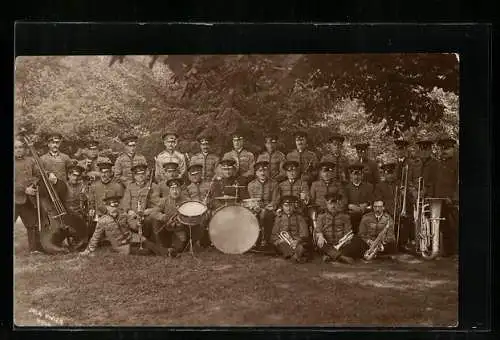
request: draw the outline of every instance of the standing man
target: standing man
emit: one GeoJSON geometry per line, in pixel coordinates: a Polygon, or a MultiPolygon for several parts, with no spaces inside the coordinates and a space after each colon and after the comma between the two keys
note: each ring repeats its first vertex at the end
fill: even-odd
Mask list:
{"type": "Polygon", "coordinates": [[[48,137],[48,152],[40,157],[43,166],[48,173],[48,177],[51,182],[55,183],[58,179],[66,183],[66,177],[67,171],[69,166],[73,165],[73,161],[71,159],[67,154],[60,152],[60,148],[62,141],[62,135],[59,133],[51,133],[48,137]]]}
{"type": "Polygon", "coordinates": [[[254,170],[255,156],[250,152],[244,149],[244,138],[242,134],[238,132],[232,133],[233,150],[228,152],[224,154],[223,158],[224,160],[231,159],[235,161],[236,175],[246,182],[244,182],[245,185],[253,179],[254,175],[254,170]]]}
{"type": "Polygon", "coordinates": [[[145,164],[147,163],[146,159],[143,155],[136,153],[136,150],[138,137],[134,135],[125,135],[120,138],[122,142],[125,146],[125,151],[116,158],[114,169],[114,177],[116,181],[122,184],[124,188],[130,183],[133,182],[133,174],[131,170],[133,166],[140,164],[145,164]]]}
{"type": "Polygon", "coordinates": [[[348,183],[349,179],[348,165],[348,161],[346,157],[342,154],[343,144],[345,137],[337,133],[335,133],[330,137],[328,146],[329,148],[329,153],[325,155],[321,158],[321,162],[332,162],[336,164],[334,175],[334,180],[338,183],[344,185],[348,183]]]}
{"type": "Polygon", "coordinates": [[[334,179],[334,173],[336,166],[333,162],[321,162],[319,166],[320,170],[320,179],[312,183],[310,191],[310,197],[312,204],[316,204],[323,212],[326,208],[325,195],[332,193],[337,193],[341,195],[345,206],[347,199],[343,188],[340,182],[336,182],[334,179]]]}
{"type": "Polygon", "coordinates": [[[110,158],[100,156],[98,146],[99,146],[99,142],[95,140],[88,141],[87,147],[86,158],[77,163],[85,170],[84,175],[89,178],[90,182],[94,182],[99,179],[101,175],[98,163],[110,162],[110,158]]]}
{"type": "Polygon", "coordinates": [[[296,149],[288,153],[286,159],[289,161],[294,161],[298,162],[298,169],[300,173],[301,178],[308,183],[309,186],[316,178],[317,176],[316,168],[318,163],[318,159],[315,153],[311,151],[307,150],[307,134],[304,132],[299,132],[295,134],[296,149]]]}
{"type": "Polygon", "coordinates": [[[258,213],[259,223],[262,228],[260,245],[265,246],[270,243],[270,238],[273,226],[274,218],[275,218],[274,211],[278,208],[279,200],[279,190],[277,182],[267,177],[269,170],[269,163],[265,161],[255,163],[256,178],[248,184],[248,191],[251,198],[256,198],[261,200],[261,209],[258,213]]]}
{"type": "Polygon", "coordinates": [[[186,158],[183,154],[176,150],[178,142],[178,135],[173,132],[167,132],[162,135],[162,138],[165,148],[166,149],[156,156],[156,167],[155,176],[157,183],[166,180],[164,170],[164,163],[176,163],[178,166],[179,176],[181,177],[185,176],[186,172],[186,158]]]}
{"type": "Polygon", "coordinates": [[[433,195],[432,197],[439,198],[445,198],[442,204],[441,217],[446,219],[442,221],[443,245],[442,255],[447,256],[458,255],[458,238],[459,218],[458,214],[459,200],[459,160],[455,150],[455,140],[448,138],[443,138],[437,141],[441,156],[436,168],[433,195]]]}
{"type": "Polygon", "coordinates": [[[269,133],[264,136],[265,140],[265,151],[260,154],[257,158],[257,162],[264,162],[264,161],[269,163],[268,170],[267,178],[275,181],[279,183],[286,178],[286,176],[282,166],[286,160],[286,157],[281,151],[277,150],[277,145],[278,137],[274,134],[269,133]]]}
{"type": "Polygon", "coordinates": [[[92,220],[89,226],[89,238],[91,237],[95,229],[95,225],[99,217],[107,213],[106,207],[104,203],[104,197],[123,197],[124,189],[122,185],[114,181],[113,180],[113,169],[112,171],[113,164],[109,160],[98,164],[99,169],[101,174],[100,178],[90,185],[88,196],[89,202],[89,216],[92,220]]]}
{"type": "Polygon", "coordinates": [[[210,153],[210,144],[212,140],[210,136],[201,136],[197,139],[200,145],[201,152],[198,153],[192,156],[190,160],[190,165],[194,164],[198,164],[202,165],[201,176],[202,181],[206,181],[210,182],[215,175],[215,171],[220,161],[220,157],[215,154],[210,153]]]}
{"type": "Polygon", "coordinates": [[[26,156],[26,151],[25,146],[21,140],[17,139],[14,142],[15,168],[15,202],[14,223],[20,215],[23,224],[27,231],[28,243],[29,250],[31,254],[37,254],[41,253],[42,249],[40,242],[39,227],[37,217],[37,209],[33,202],[37,192],[36,185],[36,175],[35,164],[32,158],[26,156]]]}
{"type": "Polygon", "coordinates": [[[354,145],[355,147],[358,158],[358,162],[363,165],[363,177],[364,181],[369,183],[375,186],[380,180],[380,176],[377,163],[375,161],[368,158],[367,151],[369,147],[369,143],[358,143],[354,145]]]}
{"type": "Polygon", "coordinates": [[[353,231],[356,235],[358,231],[359,224],[363,215],[369,211],[369,206],[373,199],[373,185],[363,181],[363,174],[364,164],[356,163],[349,166],[350,174],[350,182],[347,184],[345,189],[347,197],[347,206],[349,215],[350,215],[353,231]]]}

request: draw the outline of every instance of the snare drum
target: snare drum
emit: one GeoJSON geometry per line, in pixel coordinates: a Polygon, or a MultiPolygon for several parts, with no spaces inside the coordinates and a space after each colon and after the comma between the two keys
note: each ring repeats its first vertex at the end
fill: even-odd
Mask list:
{"type": "Polygon", "coordinates": [[[260,231],[258,219],[248,208],[237,205],[223,206],[217,210],[212,217],[209,223],[209,235],[212,242],[215,247],[222,252],[228,254],[242,254],[249,250],[256,244],[260,231]]]}
{"type": "Polygon", "coordinates": [[[262,200],[258,198],[250,198],[248,199],[243,199],[241,205],[252,211],[255,214],[259,214],[262,209],[261,206],[262,204],[262,200]]]}
{"type": "Polygon", "coordinates": [[[208,209],[206,205],[198,201],[186,201],[181,204],[177,209],[178,213],[178,221],[183,224],[188,225],[197,225],[201,224],[205,217],[208,209]]]}

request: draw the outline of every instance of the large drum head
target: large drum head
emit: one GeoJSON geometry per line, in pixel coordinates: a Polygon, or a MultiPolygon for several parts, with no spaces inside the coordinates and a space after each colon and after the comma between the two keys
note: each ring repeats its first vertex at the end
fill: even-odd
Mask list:
{"type": "Polygon", "coordinates": [[[187,201],[180,205],[178,209],[179,213],[185,216],[191,217],[196,216],[200,216],[206,212],[207,211],[207,207],[203,204],[201,202],[195,201],[187,201]]]}
{"type": "Polygon", "coordinates": [[[245,207],[239,206],[226,206],[217,211],[213,216],[209,224],[209,232],[210,238],[215,247],[224,253],[231,254],[241,254],[251,249],[255,244],[259,236],[259,224],[257,219],[253,213],[245,207]]]}

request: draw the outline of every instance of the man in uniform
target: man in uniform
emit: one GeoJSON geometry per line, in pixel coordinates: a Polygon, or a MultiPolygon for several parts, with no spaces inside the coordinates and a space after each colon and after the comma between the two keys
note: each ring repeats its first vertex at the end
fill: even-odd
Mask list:
{"type": "Polygon", "coordinates": [[[248,192],[245,179],[235,174],[236,170],[235,171],[236,162],[232,159],[223,159],[220,163],[222,173],[222,177],[214,182],[213,191],[214,200],[213,201],[213,207],[216,209],[227,203],[239,202],[243,199],[249,198],[248,192]],[[235,199],[225,201],[217,199],[217,197],[226,196],[235,197],[235,199]]]}
{"type": "Polygon", "coordinates": [[[395,242],[394,229],[394,222],[391,216],[384,210],[384,202],[376,199],[373,203],[373,210],[364,215],[360,222],[358,236],[370,247],[382,231],[387,227],[382,242],[382,249],[376,254],[378,255],[395,253],[397,249],[395,242]]]}
{"type": "Polygon", "coordinates": [[[299,167],[299,163],[295,161],[286,161],[283,165],[287,178],[287,179],[279,183],[279,197],[288,196],[293,196],[297,197],[300,201],[302,206],[308,204],[310,199],[309,194],[309,188],[307,182],[301,178],[300,179],[298,173],[299,167]]]}
{"type": "Polygon", "coordinates": [[[22,141],[16,139],[14,143],[15,165],[15,203],[14,224],[18,217],[21,217],[21,220],[27,231],[28,243],[30,253],[37,254],[42,251],[40,240],[39,229],[37,217],[37,209],[34,203],[37,192],[36,185],[37,180],[36,175],[35,164],[32,158],[26,156],[26,151],[25,146],[22,141]]]}
{"type": "Polygon", "coordinates": [[[378,200],[383,200],[385,209],[391,216],[394,216],[394,201],[396,193],[396,189],[400,188],[398,183],[396,181],[397,174],[396,173],[397,163],[393,161],[389,161],[381,165],[381,170],[383,174],[381,182],[376,184],[374,190],[374,198],[378,200]]]}
{"type": "Polygon", "coordinates": [[[363,165],[363,176],[364,181],[369,183],[375,186],[380,180],[380,176],[377,163],[375,161],[368,158],[367,151],[369,147],[369,143],[358,143],[354,145],[355,147],[358,158],[358,162],[363,165]]]}
{"type": "MultiPolygon", "coordinates": [[[[152,227],[148,233],[152,232],[151,236],[155,241],[158,244],[169,249],[173,257],[185,249],[188,239],[187,226],[183,225],[177,218],[178,214],[177,208],[185,199],[182,188],[183,184],[182,179],[175,178],[167,180],[166,184],[169,189],[169,194],[161,202],[159,206],[155,208],[151,216],[153,219],[152,227]]],[[[196,233],[193,241],[197,242],[201,236],[200,233],[196,233]]]]}
{"type": "Polygon", "coordinates": [[[133,166],[140,164],[147,164],[146,158],[142,155],[137,153],[136,152],[137,141],[138,137],[134,135],[126,135],[121,137],[121,140],[125,146],[125,151],[117,157],[114,167],[114,175],[115,181],[120,182],[125,188],[129,183],[133,182],[133,174],[131,170],[133,166]]]}
{"type": "Polygon", "coordinates": [[[86,256],[93,255],[104,235],[109,240],[114,251],[126,255],[132,254],[137,255],[148,255],[152,252],[158,255],[168,256],[171,254],[167,249],[157,245],[143,237],[142,241],[143,249],[136,244],[132,243],[131,229],[128,224],[128,217],[126,213],[120,211],[119,207],[121,197],[113,195],[105,197],[104,202],[106,209],[106,214],[100,217],[95,230],[85,250],[79,254],[86,256]]]}
{"type": "Polygon", "coordinates": [[[363,173],[364,165],[359,163],[355,163],[349,166],[350,174],[350,182],[346,185],[345,190],[347,198],[347,208],[351,219],[351,223],[354,233],[357,233],[360,221],[362,217],[369,209],[370,202],[373,200],[373,185],[363,181],[363,173]]]}
{"type": "Polygon", "coordinates": [[[142,223],[147,229],[153,222],[151,215],[160,204],[160,194],[159,187],[156,183],[152,182],[150,188],[147,179],[147,164],[138,164],[131,168],[133,173],[134,181],[125,188],[124,195],[121,202],[121,207],[127,214],[129,218],[128,224],[132,227],[142,223]]]}
{"type": "Polygon", "coordinates": [[[202,181],[206,181],[211,182],[215,175],[215,171],[220,161],[220,157],[215,154],[210,153],[211,141],[211,137],[207,136],[201,136],[197,139],[200,145],[201,152],[196,154],[191,157],[190,161],[190,165],[195,164],[201,164],[202,168],[201,175],[202,181]]]}
{"type": "Polygon", "coordinates": [[[453,256],[458,254],[458,233],[459,221],[458,216],[459,194],[459,160],[455,150],[455,140],[448,138],[443,138],[437,141],[437,144],[440,149],[440,159],[437,163],[435,174],[434,188],[432,197],[439,198],[444,198],[441,210],[441,215],[444,219],[440,225],[440,229],[443,235],[443,245],[442,256],[453,256]]]}
{"type": "Polygon", "coordinates": [[[101,175],[99,179],[90,185],[88,194],[89,206],[89,216],[92,221],[89,225],[89,238],[91,237],[95,229],[95,224],[100,216],[104,215],[107,211],[104,202],[104,197],[117,197],[115,196],[123,197],[124,189],[122,185],[114,181],[113,180],[113,169],[112,171],[113,164],[109,161],[105,161],[101,163],[98,163],[99,171],[101,175]]]}
{"type": "Polygon", "coordinates": [[[73,165],[73,161],[67,154],[60,152],[60,147],[62,140],[62,135],[59,133],[53,133],[48,136],[48,152],[40,157],[40,159],[44,168],[48,173],[48,177],[50,181],[54,184],[58,179],[64,182],[66,181],[67,170],[69,166],[73,165]]]}
{"type": "Polygon", "coordinates": [[[360,240],[355,240],[355,236],[352,236],[350,241],[346,241],[341,247],[339,241],[351,233],[352,235],[352,229],[349,215],[344,212],[345,203],[343,201],[343,196],[338,193],[327,193],[324,197],[326,204],[326,210],[318,216],[317,224],[314,232],[316,240],[320,253],[323,254],[323,262],[336,261],[348,263],[353,263],[353,258],[360,258],[360,253],[355,244],[360,240]],[[335,247],[338,245],[338,249],[335,247]]]}
{"type": "Polygon", "coordinates": [[[188,172],[189,178],[191,183],[186,187],[187,194],[190,199],[199,201],[208,204],[209,198],[207,195],[210,189],[211,182],[202,180],[202,175],[203,165],[199,164],[191,164],[188,168],[188,172]]]}
{"type": "Polygon", "coordinates": [[[223,160],[231,159],[235,161],[236,173],[237,176],[244,180],[244,185],[248,184],[252,180],[254,176],[254,170],[255,156],[250,152],[244,149],[244,138],[242,134],[238,132],[234,132],[232,136],[233,150],[228,152],[223,155],[223,160]]]}
{"type": "Polygon", "coordinates": [[[418,179],[422,178],[424,183],[424,187],[421,195],[427,196],[432,194],[433,184],[435,180],[434,178],[437,161],[432,156],[432,149],[433,141],[424,135],[417,141],[420,151],[420,157],[416,159],[411,172],[410,171],[411,178],[409,186],[413,197],[417,198],[418,184],[418,179]]]}
{"type": "Polygon", "coordinates": [[[172,162],[168,162],[163,164],[163,173],[162,178],[160,182],[158,182],[159,186],[160,193],[160,197],[164,197],[168,196],[169,192],[169,188],[166,184],[167,181],[171,179],[176,179],[181,178],[180,172],[179,171],[179,167],[178,163],[172,162]]]}
{"type": "Polygon", "coordinates": [[[99,149],[98,151],[99,142],[95,140],[90,140],[87,145],[86,158],[79,162],[78,161],[78,165],[82,167],[85,171],[84,175],[91,181],[93,182],[99,179],[101,175],[98,163],[110,162],[110,159],[99,155],[99,149]]]}
{"type": "Polygon", "coordinates": [[[308,183],[308,186],[316,179],[317,175],[316,168],[318,163],[318,159],[315,153],[311,151],[307,150],[307,134],[304,132],[299,132],[295,134],[296,149],[288,153],[286,159],[289,161],[294,161],[298,162],[298,167],[300,174],[301,178],[308,183]]]}
{"type": "Polygon", "coordinates": [[[291,259],[299,263],[307,262],[307,250],[310,245],[308,244],[309,238],[309,231],[305,219],[298,213],[294,210],[297,204],[297,198],[294,196],[283,196],[280,203],[282,209],[281,213],[277,214],[274,223],[271,236],[271,242],[277,249],[278,253],[286,259],[291,259]],[[282,232],[286,232],[289,235],[284,238],[280,236],[282,232]]]}
{"type": "Polygon", "coordinates": [[[335,164],[334,180],[338,183],[344,185],[349,182],[348,162],[347,158],[342,154],[343,143],[345,139],[345,137],[337,133],[333,133],[329,140],[329,153],[325,155],[321,158],[321,162],[331,162],[335,164]]]}
{"type": "Polygon", "coordinates": [[[262,162],[264,161],[269,163],[267,177],[272,180],[276,181],[278,183],[287,178],[282,167],[283,163],[286,161],[286,157],[281,151],[277,150],[277,145],[278,137],[274,134],[267,134],[264,136],[265,140],[265,151],[260,154],[257,158],[257,162],[262,162]]]}
{"type": "Polygon", "coordinates": [[[176,150],[177,145],[178,141],[178,135],[173,132],[167,132],[162,135],[162,138],[165,148],[166,149],[156,156],[156,160],[155,165],[156,167],[155,176],[157,183],[168,180],[165,178],[164,167],[165,163],[175,163],[178,165],[179,177],[183,177],[186,172],[186,158],[183,154],[176,150]]]}
{"type": "Polygon", "coordinates": [[[311,203],[317,205],[320,210],[326,210],[326,203],[324,198],[326,193],[339,193],[343,197],[344,205],[348,202],[343,188],[340,182],[336,182],[334,179],[334,172],[336,164],[329,162],[321,162],[319,165],[320,171],[319,175],[320,179],[312,183],[310,191],[310,199],[311,203]]]}
{"type": "Polygon", "coordinates": [[[277,182],[268,178],[269,168],[269,163],[266,161],[262,161],[255,164],[256,178],[248,184],[248,191],[251,198],[261,199],[261,208],[258,212],[259,223],[262,229],[260,246],[265,246],[270,243],[270,235],[272,231],[275,214],[274,213],[275,209],[277,209],[279,201],[279,191],[277,182]]]}

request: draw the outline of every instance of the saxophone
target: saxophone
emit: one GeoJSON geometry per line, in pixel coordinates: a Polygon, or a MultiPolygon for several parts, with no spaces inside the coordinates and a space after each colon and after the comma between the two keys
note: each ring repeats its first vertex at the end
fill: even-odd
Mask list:
{"type": "Polygon", "coordinates": [[[375,240],[372,243],[369,249],[365,252],[364,256],[363,256],[365,260],[369,261],[373,259],[376,256],[379,251],[383,251],[383,241],[388,230],[389,230],[390,226],[390,219],[389,219],[386,226],[384,228],[379,234],[375,240]]]}
{"type": "Polygon", "coordinates": [[[297,245],[294,241],[293,239],[287,231],[281,231],[278,236],[279,236],[280,239],[285,242],[294,250],[296,249],[297,245]]]}

